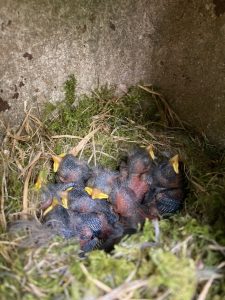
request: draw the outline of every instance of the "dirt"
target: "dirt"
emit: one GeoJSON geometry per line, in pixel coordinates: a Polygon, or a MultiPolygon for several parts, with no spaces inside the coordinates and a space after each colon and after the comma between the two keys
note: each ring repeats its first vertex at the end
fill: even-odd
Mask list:
{"type": "Polygon", "coordinates": [[[7,101],[4,101],[0,96],[0,112],[4,111],[9,109],[10,107],[7,101]]]}

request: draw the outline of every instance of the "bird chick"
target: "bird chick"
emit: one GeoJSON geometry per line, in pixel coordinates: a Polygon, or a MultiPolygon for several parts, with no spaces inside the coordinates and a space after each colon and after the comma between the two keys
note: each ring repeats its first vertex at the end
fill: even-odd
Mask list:
{"type": "Polygon", "coordinates": [[[56,206],[42,219],[42,224],[52,230],[56,234],[68,239],[73,238],[77,239],[80,245],[81,251],[88,252],[100,246],[100,241],[99,237],[102,229],[106,230],[105,229],[99,218],[98,218],[96,214],[84,214],[70,211],[61,206],[56,206]]]}
{"type": "Polygon", "coordinates": [[[42,223],[43,224],[54,231],[56,233],[61,236],[65,238],[71,238],[75,236],[76,234],[70,227],[70,216],[67,209],[60,205],[56,205],[49,213],[43,216],[42,223]]]}
{"type": "Polygon", "coordinates": [[[123,183],[127,180],[128,176],[128,170],[127,161],[127,157],[123,157],[120,161],[119,165],[118,165],[117,169],[119,173],[119,177],[118,178],[121,183],[123,183]]]}
{"type": "Polygon", "coordinates": [[[150,176],[151,183],[149,191],[146,194],[142,203],[145,208],[148,218],[152,220],[155,230],[155,238],[158,242],[160,233],[158,219],[160,216],[164,216],[176,213],[178,211],[182,208],[184,197],[184,176],[183,171],[182,164],[179,163],[179,159],[178,154],[168,161],[164,161],[155,166],[151,171],[150,176]]]}
{"type": "Polygon", "coordinates": [[[114,188],[110,195],[110,196],[109,200],[112,205],[114,210],[120,217],[120,222],[125,226],[126,230],[133,229],[135,232],[138,227],[138,224],[144,225],[143,224],[145,220],[145,214],[141,207],[140,203],[138,202],[137,197],[133,190],[126,186],[124,186],[119,183],[114,188]]]}
{"type": "Polygon", "coordinates": [[[145,173],[149,171],[150,167],[151,167],[152,161],[151,157],[149,153],[146,148],[135,147],[129,154],[128,152],[127,164],[128,170],[128,174],[133,174],[140,175],[145,173]]]}
{"type": "Polygon", "coordinates": [[[100,212],[105,214],[110,224],[114,224],[117,220],[118,222],[118,217],[113,210],[111,204],[105,200],[104,199],[100,200],[99,199],[93,200],[86,191],[83,190],[79,188],[76,188],[70,191],[63,192],[60,194],[62,198],[62,203],[63,203],[67,206],[69,210],[80,213],[90,213],[94,212],[96,213],[100,212]]]}
{"type": "Polygon", "coordinates": [[[128,154],[127,165],[127,179],[123,181],[127,186],[128,187],[134,191],[137,197],[137,199],[140,203],[142,201],[144,196],[147,192],[149,190],[150,184],[148,178],[148,174],[152,168],[153,161],[151,157],[152,153],[151,156],[147,150],[148,149],[140,148],[135,148],[133,151],[128,154]]]}
{"type": "Polygon", "coordinates": [[[114,186],[116,180],[119,176],[119,173],[98,167],[94,170],[92,175],[89,179],[85,188],[85,189],[90,196],[94,199],[108,199],[110,193],[114,186]]]}
{"type": "Polygon", "coordinates": [[[156,206],[158,211],[161,216],[165,216],[168,215],[173,214],[179,211],[182,207],[183,206],[184,194],[183,190],[178,188],[179,189],[170,189],[160,192],[155,195],[155,199],[154,200],[152,200],[156,202],[156,206]]]}
{"type": "Polygon", "coordinates": [[[71,224],[70,227],[78,236],[80,243],[80,247],[84,252],[88,252],[93,250],[97,248],[99,249],[103,249],[104,242],[105,243],[105,248],[109,239],[114,240],[118,236],[122,237],[123,232],[122,227],[115,226],[115,227],[110,224],[107,219],[105,215],[101,213],[84,213],[70,212],[70,220],[71,224]]]}
{"type": "Polygon", "coordinates": [[[147,205],[145,206],[148,207],[150,215],[153,217],[161,216],[165,216],[173,214],[177,212],[181,209],[183,205],[184,196],[184,192],[182,189],[176,188],[178,189],[166,189],[156,193],[153,193],[150,191],[147,193],[143,202],[143,205],[147,205]]]}
{"type": "Polygon", "coordinates": [[[46,185],[42,186],[40,192],[41,205],[41,209],[45,210],[51,206],[53,201],[54,198],[55,200],[55,205],[57,201],[60,203],[60,192],[65,191],[69,189],[71,189],[76,186],[76,183],[72,182],[69,183],[59,183],[53,184],[53,183],[46,185]]]}
{"type": "Polygon", "coordinates": [[[54,170],[57,174],[56,175],[57,181],[66,183],[71,182],[75,182],[81,185],[84,185],[91,175],[91,170],[89,166],[88,166],[86,162],[80,160],[73,155],[72,154],[68,154],[62,157],[60,156],[53,156],[54,166],[54,170]]]}
{"type": "Polygon", "coordinates": [[[157,164],[156,165],[155,167],[150,170],[148,180],[151,186],[156,189],[161,189],[182,188],[183,186],[184,181],[183,164],[179,161],[179,157],[180,156],[176,155],[170,159],[165,161],[165,160],[157,164]]]}
{"type": "Polygon", "coordinates": [[[151,220],[154,227],[155,235],[155,242],[147,243],[153,246],[158,245],[160,235],[159,222],[158,223],[159,214],[155,202],[149,203],[148,205],[140,203],[137,200],[136,194],[130,189],[128,187],[120,186],[112,192],[110,196],[110,200],[112,203],[114,210],[119,214],[120,218],[119,222],[121,223],[124,229],[124,234],[131,234],[136,232],[139,226],[143,227],[145,220],[147,219],[151,220]]]}

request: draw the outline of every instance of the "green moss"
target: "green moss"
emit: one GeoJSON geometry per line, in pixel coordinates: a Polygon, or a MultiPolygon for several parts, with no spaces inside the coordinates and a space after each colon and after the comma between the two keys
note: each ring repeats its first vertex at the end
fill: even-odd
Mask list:
{"type": "Polygon", "coordinates": [[[10,174],[10,176],[8,180],[8,200],[5,204],[7,207],[7,211],[10,213],[14,213],[19,211],[21,206],[22,192],[24,183],[23,182],[21,178],[18,179],[18,171],[16,170],[12,170],[10,174]]]}
{"type": "Polygon", "coordinates": [[[195,292],[196,284],[196,276],[195,267],[193,261],[189,259],[185,258],[179,258],[170,252],[164,252],[160,249],[154,252],[152,259],[154,263],[157,267],[157,273],[158,273],[154,279],[149,279],[155,284],[159,284],[169,289],[170,293],[170,298],[176,300],[187,300],[192,299],[195,292]]]}
{"type": "Polygon", "coordinates": [[[75,99],[75,94],[76,90],[77,82],[74,75],[70,75],[68,79],[65,83],[64,88],[65,94],[65,98],[66,104],[71,105],[72,105],[75,99]]]}

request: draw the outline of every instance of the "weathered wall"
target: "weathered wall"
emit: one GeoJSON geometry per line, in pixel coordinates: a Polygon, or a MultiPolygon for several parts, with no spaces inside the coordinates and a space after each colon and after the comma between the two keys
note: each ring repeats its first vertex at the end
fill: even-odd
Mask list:
{"type": "Polygon", "coordinates": [[[161,18],[157,23],[157,44],[154,48],[152,59],[152,64],[156,70],[156,74],[152,74],[151,78],[154,83],[162,89],[164,94],[169,98],[172,105],[182,118],[190,122],[201,131],[206,133],[212,141],[220,145],[225,146],[225,0],[219,0],[204,1],[197,0],[189,1],[172,1],[167,5],[161,18]]]}
{"type": "Polygon", "coordinates": [[[75,74],[79,82],[79,91],[87,91],[101,84],[107,83],[128,86],[141,81],[157,85],[167,97],[181,117],[192,123],[200,130],[204,130],[213,141],[225,146],[225,1],[221,0],[136,0],[63,0],[0,0],[0,117],[10,118],[11,123],[18,124],[21,119],[25,102],[36,107],[45,101],[57,101],[63,98],[62,91],[62,86],[68,75],[75,74]]]}

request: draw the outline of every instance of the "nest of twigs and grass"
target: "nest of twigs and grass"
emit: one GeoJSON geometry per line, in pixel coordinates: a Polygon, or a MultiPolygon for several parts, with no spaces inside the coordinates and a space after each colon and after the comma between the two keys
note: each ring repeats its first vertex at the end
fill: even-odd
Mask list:
{"type": "Polygon", "coordinates": [[[203,134],[194,132],[189,125],[183,123],[161,95],[150,86],[138,86],[131,88],[127,94],[120,97],[114,97],[114,90],[104,87],[92,92],[91,95],[76,96],[76,79],[71,75],[65,85],[65,100],[56,104],[47,104],[41,116],[31,108],[25,111],[24,121],[18,130],[12,130],[5,125],[6,134],[0,150],[1,207],[0,216],[2,230],[0,244],[0,291],[1,299],[100,299],[108,300],[117,299],[189,300],[193,299],[204,300],[215,300],[224,299],[225,239],[224,235],[225,215],[225,160],[223,155],[217,148],[210,144],[203,134]],[[147,247],[146,242],[153,240],[154,232],[151,223],[146,222],[143,230],[129,237],[125,237],[110,254],[97,250],[90,253],[85,259],[78,256],[79,248],[75,240],[66,240],[54,236],[37,246],[32,238],[26,239],[30,232],[15,233],[10,231],[8,225],[17,220],[35,219],[39,222],[40,215],[38,194],[35,190],[35,183],[41,171],[50,183],[54,180],[51,155],[72,151],[79,157],[83,158],[93,165],[99,164],[115,170],[119,158],[134,144],[145,146],[152,144],[158,153],[179,153],[185,165],[185,171],[188,181],[188,192],[183,210],[178,214],[170,218],[160,220],[161,242],[160,247],[147,247]]]}

